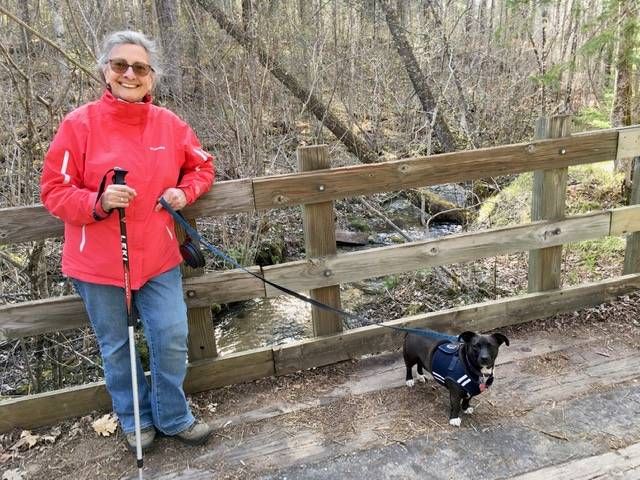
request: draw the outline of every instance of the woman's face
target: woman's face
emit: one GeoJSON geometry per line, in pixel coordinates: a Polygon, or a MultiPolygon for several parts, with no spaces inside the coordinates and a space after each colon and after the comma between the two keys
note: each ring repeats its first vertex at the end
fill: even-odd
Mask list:
{"type": "Polygon", "coordinates": [[[149,64],[149,57],[145,49],[139,45],[131,44],[122,44],[114,47],[111,51],[108,58],[109,62],[105,65],[104,72],[106,82],[111,88],[112,94],[117,98],[130,102],[136,102],[141,101],[146,94],[152,89],[154,81],[154,72],[150,71],[147,75],[136,75],[132,67],[128,67],[124,73],[118,73],[114,71],[110,62],[117,60],[124,60],[127,64],[132,65],[136,63],[149,64]]]}

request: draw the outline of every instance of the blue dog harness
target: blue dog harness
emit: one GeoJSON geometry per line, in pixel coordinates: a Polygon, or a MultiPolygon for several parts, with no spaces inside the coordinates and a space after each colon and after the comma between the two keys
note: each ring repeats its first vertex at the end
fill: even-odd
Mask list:
{"type": "Polygon", "coordinates": [[[468,398],[478,395],[493,383],[493,374],[489,375],[481,380],[480,376],[480,372],[474,373],[467,369],[461,357],[461,344],[444,341],[438,344],[432,355],[431,362],[431,372],[434,379],[444,385],[447,378],[458,384],[462,390],[466,392],[468,398]]]}

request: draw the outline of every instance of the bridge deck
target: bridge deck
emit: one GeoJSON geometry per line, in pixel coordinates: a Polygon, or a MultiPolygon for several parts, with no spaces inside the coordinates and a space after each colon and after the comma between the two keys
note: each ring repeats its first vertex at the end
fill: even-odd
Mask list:
{"type": "MultiPolygon", "coordinates": [[[[589,310],[559,328],[551,321],[510,329],[511,347],[501,349],[494,386],[472,403],[477,411],[464,417],[460,429],[449,426],[447,420],[448,394],[431,380],[410,389],[404,385],[404,368],[400,351],[278,378],[273,378],[211,391],[195,398],[194,407],[215,429],[215,435],[205,447],[189,448],[169,439],[159,439],[153,451],[145,456],[145,478],[157,480],[243,479],[492,479],[533,480],[553,478],[588,480],[611,478],[640,479],[640,329],[630,321],[587,321],[589,310]]],[[[64,449],[55,445],[31,456],[28,468],[35,478],[135,478],[134,459],[124,450],[121,437],[99,438],[87,435],[67,442],[64,449]]]]}

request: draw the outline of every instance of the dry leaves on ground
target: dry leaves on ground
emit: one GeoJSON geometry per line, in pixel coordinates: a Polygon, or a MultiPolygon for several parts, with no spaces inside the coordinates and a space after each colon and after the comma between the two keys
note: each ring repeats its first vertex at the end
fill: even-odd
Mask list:
{"type": "Polygon", "coordinates": [[[103,436],[109,436],[115,432],[117,428],[117,421],[115,417],[111,414],[106,414],[101,417],[93,422],[92,426],[95,432],[103,436]]]}
{"type": "Polygon", "coordinates": [[[10,470],[7,470],[4,472],[1,480],[23,480],[23,478],[22,474],[19,469],[14,469],[10,470]]]}

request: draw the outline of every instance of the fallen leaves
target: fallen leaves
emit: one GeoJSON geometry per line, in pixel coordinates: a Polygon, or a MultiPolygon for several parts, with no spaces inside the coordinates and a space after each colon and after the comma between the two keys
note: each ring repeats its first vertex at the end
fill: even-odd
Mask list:
{"type": "Polygon", "coordinates": [[[101,417],[93,422],[92,426],[95,432],[103,436],[109,436],[115,432],[117,428],[117,420],[113,414],[106,414],[101,417]]]}
{"type": "Polygon", "coordinates": [[[16,451],[21,450],[26,450],[30,449],[38,444],[47,443],[53,444],[61,434],[61,430],[60,427],[55,427],[47,434],[43,434],[41,435],[32,433],[30,430],[26,430],[22,431],[20,438],[15,444],[11,446],[10,450],[16,451]]]}
{"type": "Polygon", "coordinates": [[[19,469],[14,469],[10,470],[7,470],[4,472],[1,480],[23,480],[23,478],[22,474],[19,469]]]}

